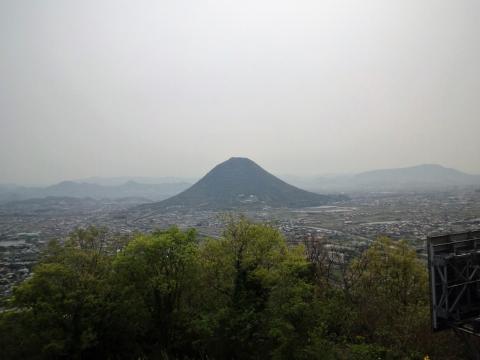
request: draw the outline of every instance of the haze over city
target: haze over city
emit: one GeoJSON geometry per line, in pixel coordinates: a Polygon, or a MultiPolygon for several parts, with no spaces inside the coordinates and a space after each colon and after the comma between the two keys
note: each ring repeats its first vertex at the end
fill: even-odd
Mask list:
{"type": "Polygon", "coordinates": [[[386,360],[391,359],[480,360],[480,1],[476,0],[33,0],[0,0],[0,360],[100,359],[321,360],[386,360]]]}
{"type": "Polygon", "coordinates": [[[373,169],[436,163],[471,173],[480,173],[478,134],[480,130],[480,41],[480,2],[435,0],[417,1],[219,1],[45,1],[0,1],[0,183],[43,184],[92,176],[168,176],[199,177],[216,164],[233,156],[249,157],[276,174],[314,175],[329,173],[350,173],[373,169]]]}

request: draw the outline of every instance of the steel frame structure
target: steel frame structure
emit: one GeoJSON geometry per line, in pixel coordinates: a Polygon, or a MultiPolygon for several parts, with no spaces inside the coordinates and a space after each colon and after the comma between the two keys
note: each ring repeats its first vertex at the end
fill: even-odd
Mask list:
{"type": "Polygon", "coordinates": [[[480,231],[469,232],[431,237],[427,238],[428,263],[430,286],[430,296],[432,327],[433,331],[452,329],[468,343],[473,351],[473,358],[480,359],[480,351],[478,345],[480,334],[480,231]]]}

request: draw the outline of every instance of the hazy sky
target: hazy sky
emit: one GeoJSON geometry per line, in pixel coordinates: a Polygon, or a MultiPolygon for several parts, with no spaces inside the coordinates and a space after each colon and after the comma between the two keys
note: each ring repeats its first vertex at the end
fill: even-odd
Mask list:
{"type": "Polygon", "coordinates": [[[249,157],[274,173],[304,175],[345,172],[428,163],[437,163],[480,174],[480,1],[476,0],[327,0],[216,0],[54,1],[0,0],[0,182],[41,183],[92,176],[200,176],[215,164],[233,156],[249,157]]]}

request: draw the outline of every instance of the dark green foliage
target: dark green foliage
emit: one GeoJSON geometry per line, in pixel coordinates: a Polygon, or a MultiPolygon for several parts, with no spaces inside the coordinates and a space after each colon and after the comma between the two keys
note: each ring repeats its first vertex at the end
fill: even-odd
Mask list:
{"type": "Polygon", "coordinates": [[[449,332],[434,336],[430,331],[425,267],[406,243],[380,238],[368,250],[339,272],[343,275],[343,286],[330,280],[326,265],[319,262],[329,258],[307,256],[304,246],[289,247],[278,231],[265,225],[255,224],[241,218],[231,219],[221,238],[198,241],[195,230],[182,231],[174,227],[167,230],[136,236],[123,247],[123,239],[108,242],[105,230],[93,228],[74,231],[65,245],[52,242],[34,271],[34,275],[16,288],[4,311],[0,313],[0,359],[337,359],[420,359],[427,355],[434,359],[458,359],[460,346],[449,332]]]}
{"type": "Polygon", "coordinates": [[[291,354],[296,353],[298,348],[308,337],[310,304],[314,295],[311,268],[305,258],[303,248],[289,249],[280,234],[275,230],[265,226],[252,224],[243,219],[237,222],[232,222],[226,229],[224,238],[217,240],[208,240],[201,248],[201,253],[203,281],[212,285],[205,290],[204,298],[208,300],[203,305],[201,322],[203,333],[207,335],[202,341],[208,353],[218,358],[236,358],[243,359],[252,358],[252,353],[257,358],[294,358],[291,354]]]}
{"type": "MultiPolygon", "coordinates": [[[[190,323],[195,311],[195,303],[191,301],[195,295],[199,270],[197,253],[198,249],[195,231],[182,232],[176,228],[172,228],[164,232],[156,232],[151,235],[140,235],[128,245],[116,258],[113,265],[113,279],[120,308],[130,313],[130,322],[136,325],[131,334],[136,343],[143,344],[143,351],[157,353],[164,351],[175,354],[188,351],[191,346],[188,336],[191,327],[190,323]]],[[[130,324],[124,324],[127,328],[130,324]]],[[[121,312],[117,315],[122,316],[121,312]]]]}
{"type": "Polygon", "coordinates": [[[26,341],[37,346],[22,348],[20,343],[18,349],[14,347],[8,349],[14,352],[20,350],[28,354],[27,358],[33,357],[48,358],[80,358],[80,354],[86,354],[93,348],[99,346],[102,330],[106,323],[109,303],[106,298],[109,286],[110,258],[105,251],[104,231],[93,228],[74,232],[64,247],[55,242],[51,243],[43,259],[36,267],[34,276],[15,289],[12,301],[12,311],[7,311],[8,317],[17,317],[23,335],[17,341],[26,341]]]}

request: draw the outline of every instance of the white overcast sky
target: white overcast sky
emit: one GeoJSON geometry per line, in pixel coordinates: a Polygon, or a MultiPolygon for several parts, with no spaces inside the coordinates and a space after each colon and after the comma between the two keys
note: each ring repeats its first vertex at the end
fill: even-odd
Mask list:
{"type": "Polygon", "coordinates": [[[0,182],[45,183],[91,176],[200,176],[216,164],[232,156],[247,156],[273,173],[303,175],[355,172],[371,169],[437,163],[480,174],[480,1],[476,0],[235,0],[142,0],[128,1],[76,0],[0,0],[0,182]]]}

